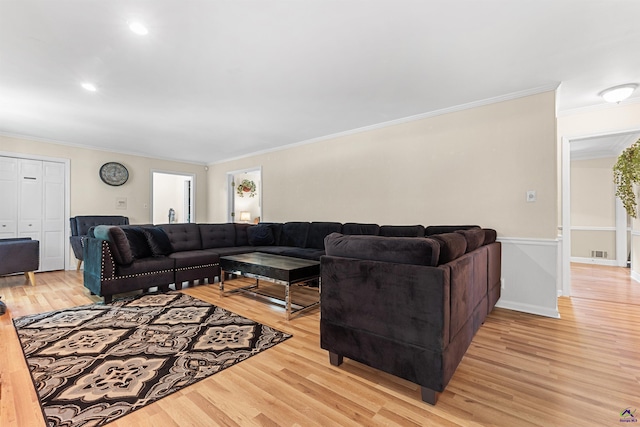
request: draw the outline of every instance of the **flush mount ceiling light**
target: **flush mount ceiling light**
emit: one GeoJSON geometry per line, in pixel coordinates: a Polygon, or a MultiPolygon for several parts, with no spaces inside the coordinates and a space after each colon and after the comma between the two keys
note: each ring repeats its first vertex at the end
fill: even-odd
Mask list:
{"type": "Polygon", "coordinates": [[[599,95],[606,101],[612,103],[618,103],[630,97],[631,95],[638,86],[638,84],[632,83],[617,86],[603,90],[599,95]]]}
{"type": "Polygon", "coordinates": [[[86,83],[82,83],[81,85],[84,89],[88,91],[95,92],[97,91],[97,89],[95,85],[91,83],[85,82],[86,83]]]}
{"type": "Polygon", "coordinates": [[[130,30],[136,34],[140,35],[144,35],[148,34],[148,30],[145,26],[145,25],[139,22],[135,21],[131,22],[129,22],[129,26],[130,30]]]}

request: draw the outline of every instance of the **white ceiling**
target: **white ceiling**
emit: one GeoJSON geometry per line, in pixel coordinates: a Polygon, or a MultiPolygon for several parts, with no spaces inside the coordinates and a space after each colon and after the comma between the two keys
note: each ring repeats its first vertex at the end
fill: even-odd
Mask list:
{"type": "MultiPolygon", "coordinates": [[[[431,0],[413,1],[391,0],[226,0],[0,0],[0,133],[199,163],[214,162],[403,118],[517,93],[530,93],[560,85],[558,110],[565,111],[604,103],[597,94],[606,87],[640,81],[640,0],[431,0]],[[133,35],[126,23],[132,20],[144,21],[150,30],[147,36],[133,35]],[[79,84],[90,80],[99,88],[95,93],[85,91],[79,84]]],[[[637,102],[640,88],[629,102],[637,102]]]]}

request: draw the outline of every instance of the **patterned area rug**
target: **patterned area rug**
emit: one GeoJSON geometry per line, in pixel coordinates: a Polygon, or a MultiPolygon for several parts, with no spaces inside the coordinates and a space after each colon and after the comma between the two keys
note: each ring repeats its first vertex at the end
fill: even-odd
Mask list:
{"type": "Polygon", "coordinates": [[[108,305],[97,304],[17,318],[14,322],[41,404],[48,426],[101,426],[246,359],[287,339],[291,336],[185,294],[171,293],[150,295],[118,301],[108,305]]]}

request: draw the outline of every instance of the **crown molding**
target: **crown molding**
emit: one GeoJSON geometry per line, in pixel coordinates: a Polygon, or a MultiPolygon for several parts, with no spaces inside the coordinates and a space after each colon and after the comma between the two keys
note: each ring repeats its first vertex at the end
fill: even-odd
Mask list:
{"type": "Polygon", "coordinates": [[[0,131],[0,136],[4,136],[6,137],[26,140],[50,144],[60,145],[70,147],[117,154],[140,157],[181,163],[190,164],[201,166],[206,166],[206,162],[197,162],[182,160],[177,160],[174,158],[155,156],[133,151],[114,150],[93,146],[62,141],[26,135],[11,133],[0,131]]]}
{"type": "Polygon", "coordinates": [[[481,100],[414,115],[357,128],[306,140],[273,148],[258,151],[247,154],[208,163],[209,166],[242,159],[255,156],[284,150],[300,146],[324,141],[380,129],[442,115],[480,107],[507,101],[557,90],[559,83],[552,84],[481,100]]]}

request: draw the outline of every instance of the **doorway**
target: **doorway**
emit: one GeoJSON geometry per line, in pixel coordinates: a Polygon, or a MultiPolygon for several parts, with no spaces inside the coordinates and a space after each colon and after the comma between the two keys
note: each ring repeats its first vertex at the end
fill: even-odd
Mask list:
{"type": "MultiPolygon", "coordinates": [[[[558,294],[564,296],[571,296],[571,269],[572,247],[572,233],[577,227],[572,227],[571,184],[571,160],[577,158],[615,158],[626,148],[640,137],[640,129],[635,129],[614,133],[591,135],[570,138],[562,137],[562,210],[561,214],[562,220],[562,252],[561,256],[562,270],[562,284],[558,288],[558,294]]],[[[615,259],[608,265],[626,266],[629,252],[627,240],[629,231],[627,216],[619,199],[615,197],[615,206],[610,207],[615,211],[615,225],[609,230],[599,230],[604,231],[615,232],[615,259]]],[[[606,179],[611,183],[613,179],[613,170],[606,179]]]]}
{"type": "Polygon", "coordinates": [[[239,223],[258,223],[263,220],[262,213],[262,172],[261,167],[254,168],[237,171],[227,172],[228,194],[228,221],[239,223]]]}
{"type": "Polygon", "coordinates": [[[178,223],[186,223],[195,222],[194,211],[195,213],[195,175],[175,172],[159,171],[152,171],[152,179],[151,222],[155,224],[178,223]]]}

